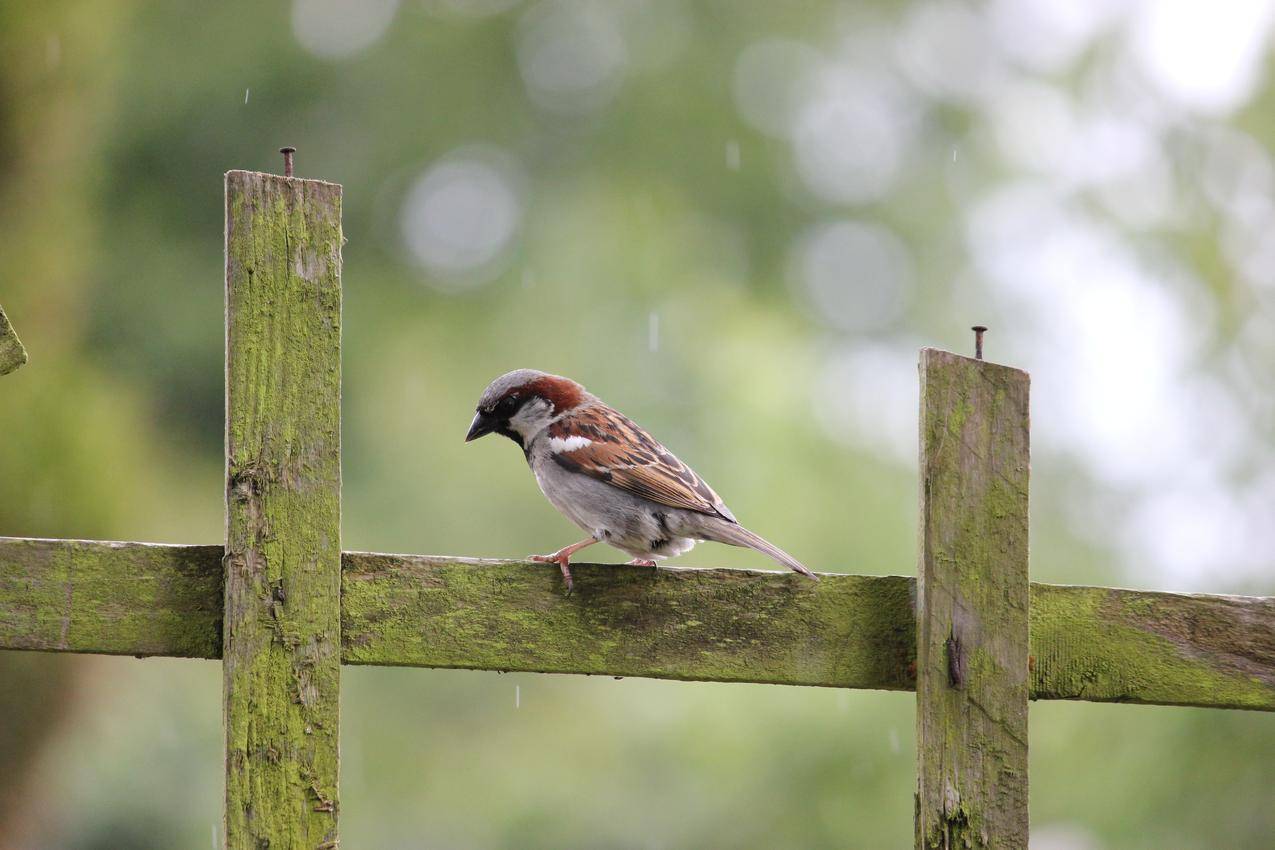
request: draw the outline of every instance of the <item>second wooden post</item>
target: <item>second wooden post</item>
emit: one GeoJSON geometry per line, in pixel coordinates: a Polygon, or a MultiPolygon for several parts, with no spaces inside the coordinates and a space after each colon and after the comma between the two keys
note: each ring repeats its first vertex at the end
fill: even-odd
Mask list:
{"type": "Polygon", "coordinates": [[[921,354],[920,549],[918,572],[917,746],[918,768],[916,848],[1023,850],[1028,846],[1029,579],[1028,572],[1029,375],[1019,370],[926,348],[921,354]]]}
{"type": "Polygon", "coordinates": [[[341,187],[335,184],[234,170],[226,175],[226,528],[223,661],[226,750],[225,844],[232,850],[293,850],[337,847],[338,719],[340,664],[340,449],[341,187]]]}

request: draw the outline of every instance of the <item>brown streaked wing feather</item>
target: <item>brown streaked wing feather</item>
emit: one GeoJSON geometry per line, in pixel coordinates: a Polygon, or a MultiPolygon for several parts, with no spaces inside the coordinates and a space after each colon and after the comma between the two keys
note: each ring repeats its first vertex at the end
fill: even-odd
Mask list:
{"type": "Polygon", "coordinates": [[[604,405],[595,404],[573,413],[548,427],[550,438],[584,437],[591,444],[569,451],[554,453],[554,460],[566,469],[585,474],[666,506],[691,510],[735,521],[734,517],[714,491],[689,467],[683,463],[639,426],[618,412],[604,405]]]}

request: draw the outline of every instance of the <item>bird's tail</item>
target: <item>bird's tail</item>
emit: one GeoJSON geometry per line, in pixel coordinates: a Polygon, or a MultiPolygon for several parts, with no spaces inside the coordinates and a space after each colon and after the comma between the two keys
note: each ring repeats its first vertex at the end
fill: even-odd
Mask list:
{"type": "Polygon", "coordinates": [[[767,555],[779,563],[815,581],[820,579],[795,558],[763,538],[740,525],[723,521],[714,525],[712,532],[714,541],[753,549],[767,555]]]}

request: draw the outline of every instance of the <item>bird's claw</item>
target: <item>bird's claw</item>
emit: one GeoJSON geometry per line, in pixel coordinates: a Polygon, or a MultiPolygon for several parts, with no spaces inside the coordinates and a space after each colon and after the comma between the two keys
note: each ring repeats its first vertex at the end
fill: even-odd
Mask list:
{"type": "Polygon", "coordinates": [[[651,567],[653,568],[657,566],[656,560],[650,559],[635,558],[626,563],[628,565],[646,567],[651,567]]]}
{"type": "Polygon", "coordinates": [[[571,595],[573,591],[573,581],[569,567],[569,555],[565,555],[561,553],[554,553],[550,555],[532,555],[528,556],[528,560],[541,563],[555,563],[559,565],[564,581],[566,587],[567,595],[571,595]]]}

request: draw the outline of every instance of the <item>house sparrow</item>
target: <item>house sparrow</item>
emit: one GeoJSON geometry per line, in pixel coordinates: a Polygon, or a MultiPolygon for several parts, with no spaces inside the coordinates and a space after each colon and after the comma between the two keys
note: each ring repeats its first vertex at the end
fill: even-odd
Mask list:
{"type": "Polygon", "coordinates": [[[522,449],[544,495],[563,514],[590,536],[549,555],[530,557],[535,561],[558,564],[569,592],[573,585],[568,561],[574,553],[597,542],[605,542],[633,556],[632,565],[655,566],[655,559],[686,554],[700,539],[756,549],[785,566],[816,581],[818,577],[790,555],[739,524],[729,509],[703,480],[640,427],[568,378],[523,368],[498,377],[483,392],[465,440],[469,442],[492,432],[513,439],[522,449]]]}

